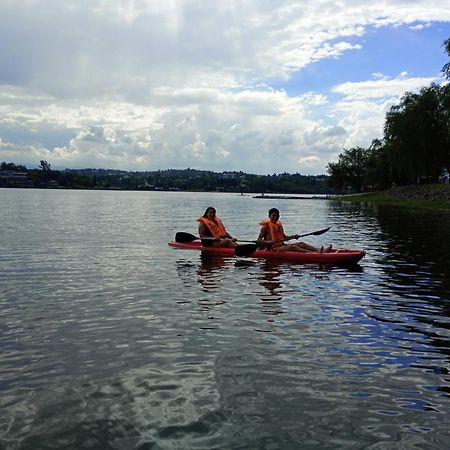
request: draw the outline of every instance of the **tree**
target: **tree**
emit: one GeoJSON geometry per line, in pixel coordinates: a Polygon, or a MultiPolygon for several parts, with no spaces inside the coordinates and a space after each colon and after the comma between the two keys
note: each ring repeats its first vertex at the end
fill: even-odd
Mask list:
{"type": "Polygon", "coordinates": [[[334,187],[340,190],[346,190],[350,189],[355,191],[360,192],[365,188],[365,184],[367,167],[367,160],[368,152],[366,149],[359,147],[348,149],[346,149],[339,155],[337,163],[329,163],[327,166],[328,172],[330,176],[329,184],[334,187]]]}
{"type": "Polygon", "coordinates": [[[10,163],[2,162],[1,165],[1,170],[6,170],[14,172],[26,172],[27,170],[27,168],[23,165],[16,165],[15,163],[11,162],[10,163]]]}
{"type": "Polygon", "coordinates": [[[389,153],[393,179],[396,184],[414,184],[421,181],[432,182],[437,182],[444,167],[448,165],[449,155],[449,107],[450,101],[448,87],[432,84],[428,87],[422,88],[419,94],[408,92],[403,96],[399,105],[393,106],[387,114],[384,129],[384,140],[389,153]]]}
{"type": "MultiPolygon", "coordinates": [[[[446,77],[447,80],[450,80],[450,61],[443,66],[442,71],[446,77]]],[[[450,38],[445,41],[444,41],[443,45],[447,54],[450,56],[450,38]]]]}
{"type": "Polygon", "coordinates": [[[46,161],[41,159],[39,168],[44,171],[51,171],[51,165],[46,161]]]}
{"type": "Polygon", "coordinates": [[[375,190],[384,189],[390,187],[392,183],[392,172],[387,147],[384,142],[378,139],[375,139],[367,151],[367,155],[365,179],[365,185],[368,190],[375,190]]]}

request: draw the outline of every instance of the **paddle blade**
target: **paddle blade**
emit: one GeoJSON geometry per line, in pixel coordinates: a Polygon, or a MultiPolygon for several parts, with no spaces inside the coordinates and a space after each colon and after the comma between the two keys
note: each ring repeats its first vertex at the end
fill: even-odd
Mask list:
{"type": "Polygon", "coordinates": [[[246,244],[242,245],[239,245],[235,247],[235,255],[238,256],[249,256],[255,252],[257,250],[258,246],[255,244],[246,244]]]}
{"type": "Polygon", "coordinates": [[[189,233],[183,232],[177,232],[175,236],[175,242],[180,243],[187,243],[192,242],[197,239],[199,239],[197,237],[189,233]]]}
{"type": "Polygon", "coordinates": [[[323,234],[328,231],[331,227],[330,225],[330,227],[310,233],[310,235],[319,235],[323,234]]]}

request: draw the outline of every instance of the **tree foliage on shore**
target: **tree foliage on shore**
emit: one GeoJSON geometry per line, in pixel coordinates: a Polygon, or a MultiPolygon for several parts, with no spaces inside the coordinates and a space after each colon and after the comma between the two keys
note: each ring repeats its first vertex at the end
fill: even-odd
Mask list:
{"type": "MultiPolygon", "coordinates": [[[[383,138],[374,140],[369,148],[358,147],[344,150],[339,156],[338,162],[328,164],[327,168],[330,176],[330,185],[339,190],[363,191],[384,189],[394,185],[405,185],[423,183],[437,183],[443,173],[450,170],[450,84],[432,84],[427,87],[423,87],[418,93],[406,92],[398,105],[393,105],[386,115],[383,138]]],[[[450,78],[450,63],[446,63],[442,70],[448,80],[450,78]]],[[[444,42],[445,49],[450,57],[450,38],[444,42]]]]}

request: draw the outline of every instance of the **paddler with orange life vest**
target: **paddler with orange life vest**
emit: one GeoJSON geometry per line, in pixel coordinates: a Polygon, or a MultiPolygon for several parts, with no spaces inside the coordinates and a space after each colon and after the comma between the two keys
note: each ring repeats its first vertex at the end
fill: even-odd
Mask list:
{"type": "Polygon", "coordinates": [[[281,221],[279,220],[280,214],[278,208],[271,208],[269,211],[269,219],[260,222],[261,228],[256,244],[266,247],[268,250],[277,251],[315,252],[329,252],[333,246],[330,246],[324,249],[323,247],[317,248],[304,242],[300,242],[293,244],[285,244],[282,240],[293,239],[298,239],[300,235],[287,236],[284,232],[281,221]]]}
{"type": "Polygon", "coordinates": [[[221,220],[216,215],[216,210],[212,207],[208,207],[203,216],[196,219],[199,223],[198,230],[199,235],[202,240],[202,245],[206,247],[235,247],[237,239],[231,236],[226,230],[221,220]]]}

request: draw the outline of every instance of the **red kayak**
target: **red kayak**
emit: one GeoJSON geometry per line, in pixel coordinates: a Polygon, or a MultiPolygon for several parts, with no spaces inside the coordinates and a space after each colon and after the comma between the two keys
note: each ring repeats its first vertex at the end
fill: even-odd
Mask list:
{"type": "MultiPolygon", "coordinates": [[[[355,263],[361,260],[365,255],[365,251],[352,249],[333,249],[329,252],[325,253],[315,252],[308,252],[308,253],[288,251],[280,251],[262,250],[258,249],[249,255],[250,257],[263,258],[272,260],[287,261],[305,263],[334,264],[332,263],[355,263]]],[[[225,248],[203,247],[200,241],[196,241],[187,243],[182,243],[173,241],[168,243],[169,246],[180,249],[199,250],[203,252],[226,256],[236,256],[234,248],[225,248]]]]}

